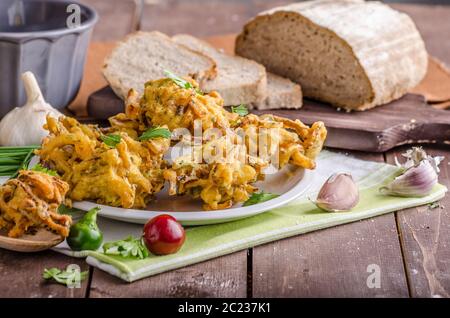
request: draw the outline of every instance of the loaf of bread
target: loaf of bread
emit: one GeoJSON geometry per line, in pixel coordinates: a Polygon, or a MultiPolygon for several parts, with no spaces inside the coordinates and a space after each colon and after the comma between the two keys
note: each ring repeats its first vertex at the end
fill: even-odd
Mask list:
{"type": "Polygon", "coordinates": [[[427,70],[427,53],[422,39],[412,20],[405,14],[399,12],[380,2],[353,0],[319,0],[297,3],[272,9],[262,13],[245,25],[244,29],[236,41],[236,54],[256,61],[264,65],[268,71],[287,77],[301,84],[304,96],[323,101],[348,110],[365,110],[391,101],[400,97],[420,82],[427,70]]]}
{"type": "Polygon", "coordinates": [[[216,77],[216,64],[211,58],[202,54],[189,49],[172,41],[171,38],[162,33],[154,31],[155,32],[138,32],[130,35],[121,42],[118,45],[106,59],[102,70],[104,76],[116,94],[123,99],[127,96],[129,89],[133,88],[142,94],[145,82],[166,77],[164,71],[168,70],[180,76],[189,76],[193,78],[201,84],[210,79],[216,77]]]}
{"type": "Polygon", "coordinates": [[[189,35],[182,34],[171,37],[177,43],[183,45],[192,50],[207,56],[214,60],[217,66],[217,76],[211,80],[202,82],[201,89],[206,92],[217,91],[224,100],[224,105],[234,105],[256,103],[263,101],[266,97],[267,91],[267,81],[265,68],[260,64],[245,58],[233,56],[221,52],[206,42],[189,35]]]}

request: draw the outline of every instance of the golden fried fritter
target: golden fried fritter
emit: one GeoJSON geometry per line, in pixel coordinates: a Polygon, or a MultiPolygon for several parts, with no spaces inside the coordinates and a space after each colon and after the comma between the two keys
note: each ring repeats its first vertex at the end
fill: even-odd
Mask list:
{"type": "Polygon", "coordinates": [[[45,173],[35,171],[21,170],[17,178],[9,180],[0,187],[0,228],[6,228],[8,231],[8,236],[16,238],[21,236],[31,228],[46,227],[64,237],[68,236],[70,227],[72,220],[70,216],[58,214],[57,210],[60,204],[64,203],[66,194],[69,189],[69,185],[58,177],[51,176],[45,173]]]}
{"type": "Polygon", "coordinates": [[[225,209],[230,207],[235,203],[240,202],[244,202],[258,189],[250,184],[258,181],[258,171],[250,165],[236,161],[229,163],[218,163],[220,162],[198,164],[194,163],[187,158],[179,158],[173,164],[171,169],[165,170],[164,175],[170,184],[169,194],[173,195],[178,194],[187,194],[196,199],[199,198],[204,202],[203,209],[210,210],[225,209]]]}
{"type": "Polygon", "coordinates": [[[260,139],[264,136],[264,130],[272,133],[267,139],[266,143],[268,143],[267,148],[271,148],[270,142],[276,144],[278,148],[272,147],[271,151],[277,151],[278,158],[279,162],[278,166],[281,168],[289,163],[301,167],[308,169],[315,169],[315,159],[321,150],[325,141],[327,133],[325,126],[322,122],[316,122],[310,128],[299,120],[294,120],[272,115],[267,115],[257,116],[253,114],[249,114],[233,125],[235,129],[242,128],[246,136],[246,145],[248,149],[259,147],[258,151],[262,151],[261,143],[260,139]],[[257,138],[250,138],[256,134],[257,138]],[[258,142],[258,146],[253,144],[258,142]]]}
{"type": "Polygon", "coordinates": [[[203,130],[214,128],[226,129],[230,127],[229,121],[237,119],[238,115],[226,111],[223,107],[223,100],[217,92],[212,92],[203,94],[198,92],[198,85],[195,81],[191,80],[193,88],[188,89],[180,87],[169,78],[147,82],[145,85],[144,95],[140,99],[137,92],[133,90],[130,91],[126,103],[126,108],[125,113],[119,114],[110,119],[111,126],[128,132],[133,131],[140,133],[152,126],[162,126],[166,125],[171,131],[178,128],[187,128],[192,132],[194,128],[194,120],[200,120],[203,130]]]}
{"type": "Polygon", "coordinates": [[[103,133],[96,126],[79,124],[75,119],[63,117],[57,120],[48,116],[46,128],[50,131],[50,135],[44,139],[41,149],[36,152],[45,164],[58,172],[70,186],[69,197],[74,200],[94,200],[98,203],[129,208],[144,208],[153,194],[161,190],[165,181],[162,174],[164,166],[163,155],[169,147],[170,139],[159,138],[141,142],[132,138],[126,132],[120,132],[115,136],[120,136],[120,141],[114,146],[105,144],[102,140],[103,133]]]}

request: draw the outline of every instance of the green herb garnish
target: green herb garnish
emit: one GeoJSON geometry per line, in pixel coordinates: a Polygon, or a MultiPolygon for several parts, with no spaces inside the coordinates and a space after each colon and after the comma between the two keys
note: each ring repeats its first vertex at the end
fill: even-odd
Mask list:
{"type": "Polygon", "coordinates": [[[238,114],[240,116],[246,116],[249,112],[246,105],[242,104],[238,106],[232,106],[231,108],[231,112],[234,113],[238,114]]]}
{"type": "Polygon", "coordinates": [[[88,271],[79,272],[78,270],[68,268],[65,270],[61,270],[57,268],[44,269],[43,278],[46,280],[53,280],[60,284],[68,286],[77,283],[78,278],[80,282],[87,278],[88,274],[88,271]]]}
{"type": "Polygon", "coordinates": [[[145,140],[157,138],[169,138],[171,137],[171,133],[169,129],[165,128],[157,127],[153,127],[151,128],[150,128],[142,134],[139,138],[140,141],[145,140]]]}
{"type": "Polygon", "coordinates": [[[58,173],[55,171],[51,169],[49,169],[45,167],[38,163],[30,169],[33,171],[35,171],[45,173],[51,176],[58,177],[59,177],[58,173]]]}
{"type": "Polygon", "coordinates": [[[101,140],[108,146],[112,148],[115,148],[121,141],[121,136],[116,134],[111,134],[107,135],[104,135],[100,136],[101,140]]]}
{"type": "Polygon", "coordinates": [[[125,239],[112,242],[105,243],[103,246],[103,253],[109,255],[119,255],[126,258],[135,258],[142,259],[147,258],[149,254],[147,249],[142,241],[142,238],[134,238],[130,236],[125,239]]]}
{"type": "Polygon", "coordinates": [[[172,71],[165,70],[164,72],[167,77],[169,78],[176,84],[180,87],[186,89],[195,89],[198,94],[203,95],[203,92],[200,90],[195,88],[190,82],[185,80],[171,72],[172,71]]]}
{"type": "Polygon", "coordinates": [[[248,200],[244,202],[243,206],[248,206],[263,202],[268,201],[275,198],[279,196],[278,194],[268,193],[261,192],[257,193],[253,193],[248,200]]]}
{"type": "Polygon", "coordinates": [[[175,83],[182,88],[189,89],[190,89],[194,88],[192,84],[171,72],[172,71],[165,70],[164,72],[166,76],[172,80],[175,83]]]}

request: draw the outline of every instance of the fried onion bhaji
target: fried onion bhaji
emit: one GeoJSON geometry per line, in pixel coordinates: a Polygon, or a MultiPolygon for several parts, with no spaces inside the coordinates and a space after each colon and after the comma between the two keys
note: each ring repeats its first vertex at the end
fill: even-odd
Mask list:
{"type": "Polygon", "coordinates": [[[256,136],[262,136],[262,129],[268,130],[272,129],[277,133],[272,133],[268,139],[277,144],[279,167],[283,167],[288,163],[308,169],[314,169],[316,165],[315,160],[316,156],[320,153],[327,135],[327,130],[322,122],[316,122],[310,127],[304,124],[299,119],[293,120],[269,114],[259,116],[249,114],[235,123],[233,128],[239,128],[245,131],[247,148],[251,148],[250,143],[259,141],[256,137],[254,140],[247,138],[256,132],[256,136]]]}
{"type": "Polygon", "coordinates": [[[154,193],[160,191],[164,184],[163,171],[165,167],[163,156],[171,144],[169,139],[159,138],[141,142],[131,137],[125,132],[118,132],[115,136],[120,136],[120,140],[115,146],[107,145],[102,141],[103,133],[101,129],[94,125],[84,125],[72,118],[66,117],[55,118],[47,117],[47,123],[44,127],[51,133],[43,141],[41,149],[36,152],[45,165],[58,172],[61,176],[70,186],[69,197],[74,200],[93,200],[100,204],[128,208],[144,208],[154,193]]]}
{"type": "Polygon", "coordinates": [[[195,120],[200,120],[202,129],[217,128],[225,130],[230,127],[230,120],[235,120],[240,116],[229,112],[223,108],[223,100],[217,92],[201,93],[198,90],[198,85],[195,81],[191,80],[192,88],[183,88],[179,86],[170,79],[168,78],[152,81],[146,83],[144,93],[142,97],[134,90],[130,90],[126,102],[125,113],[118,114],[110,119],[111,126],[124,130],[131,135],[139,134],[153,126],[161,126],[166,125],[170,131],[179,128],[186,128],[193,132],[195,120]]]}
{"type": "Polygon", "coordinates": [[[65,202],[65,196],[69,189],[69,185],[59,178],[41,172],[26,170],[21,170],[16,178],[10,179],[0,187],[0,229],[4,228],[8,230],[8,236],[15,238],[20,237],[31,229],[33,229],[45,227],[64,237],[68,236],[70,227],[72,220],[70,216],[57,213],[58,206],[65,202]]]}
{"type": "Polygon", "coordinates": [[[226,155],[225,151],[231,147],[235,148],[239,146],[232,144],[226,144],[226,136],[210,141],[202,145],[202,150],[210,155],[203,153],[203,161],[197,164],[191,155],[180,156],[173,161],[172,167],[164,172],[164,177],[168,180],[170,185],[169,190],[169,195],[182,194],[187,194],[196,199],[199,198],[204,202],[203,209],[208,210],[227,209],[237,202],[245,202],[257,188],[251,184],[259,180],[263,176],[261,172],[266,167],[266,163],[256,158],[251,158],[238,150],[234,152],[230,151],[226,155]],[[220,155],[216,156],[212,155],[214,149],[216,151],[220,148],[220,155]],[[237,158],[241,155],[245,157],[242,159],[237,158]]]}

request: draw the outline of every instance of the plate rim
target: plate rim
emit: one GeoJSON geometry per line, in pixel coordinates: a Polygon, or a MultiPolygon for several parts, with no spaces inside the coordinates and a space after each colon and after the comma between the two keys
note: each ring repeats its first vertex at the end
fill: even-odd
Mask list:
{"type": "Polygon", "coordinates": [[[135,223],[131,220],[138,221],[147,220],[157,215],[164,214],[168,214],[174,217],[181,222],[211,222],[223,220],[228,220],[244,218],[263,213],[289,203],[307,192],[311,185],[313,171],[302,168],[297,168],[303,170],[304,175],[300,181],[293,187],[278,197],[264,202],[244,207],[242,206],[228,209],[204,211],[182,211],[178,212],[168,211],[158,211],[134,209],[129,209],[99,204],[88,201],[81,201],[73,202],[73,207],[83,210],[88,210],[96,206],[106,209],[102,209],[98,212],[99,216],[124,222],[135,223]],[[127,221],[122,215],[129,219],[127,221]],[[145,218],[142,214],[145,213],[145,218]],[[107,209],[111,211],[106,211],[107,209]]]}

